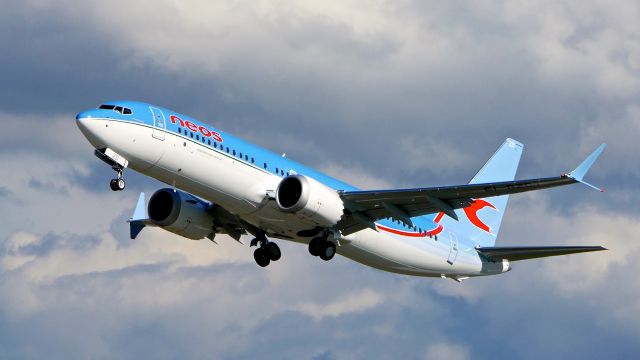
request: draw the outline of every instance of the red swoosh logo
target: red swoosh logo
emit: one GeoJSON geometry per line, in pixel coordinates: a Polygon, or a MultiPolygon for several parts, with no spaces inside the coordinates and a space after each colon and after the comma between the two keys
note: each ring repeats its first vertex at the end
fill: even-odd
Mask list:
{"type": "Polygon", "coordinates": [[[463,210],[471,223],[482,230],[486,232],[491,233],[491,228],[483,222],[479,218],[477,214],[482,208],[489,207],[495,209],[493,210],[498,210],[494,205],[485,200],[481,199],[476,199],[472,204],[467,207],[463,208],[463,210]]]}

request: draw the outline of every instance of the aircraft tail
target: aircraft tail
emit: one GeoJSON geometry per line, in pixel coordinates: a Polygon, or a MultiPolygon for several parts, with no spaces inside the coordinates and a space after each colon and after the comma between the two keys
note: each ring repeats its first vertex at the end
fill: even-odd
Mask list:
{"type": "MultiPolygon", "coordinates": [[[[446,216],[442,217],[440,222],[445,233],[450,232],[459,237],[466,237],[482,247],[492,247],[495,243],[508,202],[508,194],[484,199],[476,199],[473,204],[463,209],[455,210],[458,221],[446,216]]],[[[476,184],[509,181],[514,180],[523,149],[523,144],[515,140],[508,138],[470,181],[470,184],[476,184]]]]}

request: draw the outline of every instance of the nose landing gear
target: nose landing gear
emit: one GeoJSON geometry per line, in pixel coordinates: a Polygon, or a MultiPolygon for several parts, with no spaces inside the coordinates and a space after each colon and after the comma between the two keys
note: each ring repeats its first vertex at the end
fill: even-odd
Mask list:
{"type": "Polygon", "coordinates": [[[264,234],[260,234],[260,236],[252,240],[250,246],[259,246],[254,252],[254,259],[259,266],[264,267],[268,266],[271,261],[278,261],[281,257],[281,251],[279,247],[276,243],[268,241],[268,240],[264,234]]]}
{"type": "Polygon", "coordinates": [[[125,189],[125,181],[123,177],[123,173],[124,169],[128,166],[128,161],[122,156],[117,153],[111,149],[106,148],[104,149],[96,149],[94,152],[95,155],[103,161],[112,167],[112,168],[117,174],[117,178],[110,180],[110,188],[114,191],[121,191],[125,189]]]}

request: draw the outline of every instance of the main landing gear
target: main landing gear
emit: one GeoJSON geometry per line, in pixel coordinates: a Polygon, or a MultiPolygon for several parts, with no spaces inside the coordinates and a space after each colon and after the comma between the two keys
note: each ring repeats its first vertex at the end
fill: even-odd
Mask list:
{"type": "Polygon", "coordinates": [[[271,261],[278,261],[281,257],[281,252],[279,247],[276,243],[268,241],[268,240],[264,234],[260,234],[257,238],[254,238],[251,242],[250,246],[259,246],[254,252],[254,258],[257,264],[262,267],[265,267],[269,265],[271,261]]]}
{"type": "Polygon", "coordinates": [[[336,252],[336,247],[335,243],[327,239],[327,237],[315,237],[310,241],[309,246],[309,253],[314,256],[319,256],[322,260],[326,261],[330,260],[335,256],[336,252]]]}

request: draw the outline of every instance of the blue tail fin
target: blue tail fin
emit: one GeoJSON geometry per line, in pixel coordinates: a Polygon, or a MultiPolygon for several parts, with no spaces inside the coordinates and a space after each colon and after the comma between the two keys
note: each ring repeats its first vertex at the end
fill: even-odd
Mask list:
{"type": "MultiPolygon", "coordinates": [[[[459,237],[468,238],[480,246],[494,246],[499,231],[501,222],[507,206],[508,194],[487,199],[478,199],[471,205],[466,208],[456,210],[458,221],[446,216],[441,221],[445,232],[449,231],[454,233],[459,237]]],[[[471,180],[469,184],[475,184],[508,181],[514,180],[523,149],[523,145],[518,141],[511,139],[507,139],[471,180]]]]}

